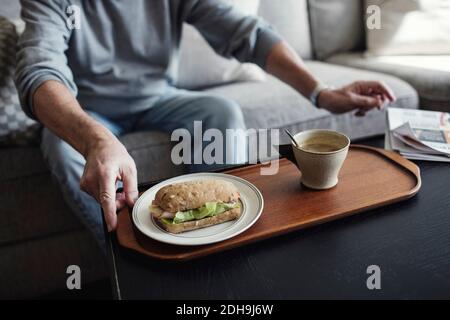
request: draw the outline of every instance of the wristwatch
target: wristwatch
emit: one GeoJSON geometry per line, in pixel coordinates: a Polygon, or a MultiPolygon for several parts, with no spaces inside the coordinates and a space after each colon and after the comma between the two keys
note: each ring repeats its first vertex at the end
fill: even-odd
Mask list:
{"type": "Polygon", "coordinates": [[[317,107],[319,108],[317,101],[320,93],[325,90],[330,90],[334,88],[332,87],[322,83],[319,83],[314,89],[309,98],[312,104],[317,107]]]}

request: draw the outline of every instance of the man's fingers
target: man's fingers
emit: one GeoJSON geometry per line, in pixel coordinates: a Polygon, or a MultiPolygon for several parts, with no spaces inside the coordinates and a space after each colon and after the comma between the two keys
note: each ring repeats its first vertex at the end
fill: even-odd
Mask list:
{"type": "Polygon", "coordinates": [[[361,117],[365,116],[367,112],[374,108],[376,108],[380,110],[384,107],[385,101],[383,97],[379,95],[377,95],[373,97],[357,95],[353,97],[354,106],[359,109],[358,110],[355,114],[356,116],[361,117]]]}
{"type": "Polygon", "coordinates": [[[117,221],[116,206],[116,202],[115,195],[116,197],[115,185],[115,181],[116,177],[114,175],[107,173],[100,177],[99,187],[98,200],[103,210],[105,219],[109,232],[116,228],[117,221]]]}
{"type": "Polygon", "coordinates": [[[393,92],[388,86],[381,82],[377,82],[376,88],[378,89],[378,92],[388,99],[388,100],[392,102],[396,100],[395,94],[393,92]]]}
{"type": "Polygon", "coordinates": [[[383,96],[391,102],[396,100],[395,94],[393,92],[387,85],[381,82],[377,81],[362,81],[364,82],[360,82],[360,84],[363,88],[364,93],[371,94],[376,93],[374,94],[379,94],[383,96]]]}
{"type": "Polygon", "coordinates": [[[351,98],[355,108],[361,109],[363,111],[367,111],[373,108],[380,108],[382,104],[382,103],[378,98],[374,97],[365,96],[359,95],[355,95],[351,98]]]}
{"type": "Polygon", "coordinates": [[[126,201],[125,196],[123,192],[119,193],[116,193],[116,198],[115,202],[116,206],[116,210],[119,211],[125,207],[126,205],[126,201]]]}
{"type": "Polygon", "coordinates": [[[126,201],[129,206],[133,206],[138,196],[137,179],[137,173],[135,168],[134,166],[128,170],[124,171],[122,175],[123,187],[125,197],[126,201]]]}
{"type": "Polygon", "coordinates": [[[377,95],[376,97],[378,100],[379,106],[377,108],[380,110],[384,108],[386,104],[386,99],[385,97],[381,95],[377,95]]]}

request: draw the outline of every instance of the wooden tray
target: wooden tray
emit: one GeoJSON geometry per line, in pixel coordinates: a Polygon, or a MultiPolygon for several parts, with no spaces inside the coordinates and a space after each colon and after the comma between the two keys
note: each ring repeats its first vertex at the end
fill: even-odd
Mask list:
{"type": "Polygon", "coordinates": [[[417,166],[396,153],[379,149],[364,146],[352,145],[347,159],[341,171],[338,184],[335,188],[325,191],[314,191],[302,186],[300,182],[301,174],[295,165],[287,159],[279,160],[280,171],[274,176],[260,176],[260,165],[249,166],[225,172],[243,178],[257,186],[263,195],[265,203],[264,211],[257,223],[244,233],[231,239],[211,245],[185,247],[161,243],[147,237],[141,233],[134,227],[131,217],[131,211],[128,207],[119,212],[117,233],[118,241],[122,246],[156,259],[169,260],[187,260],[226,250],[265,239],[340,218],[410,198],[419,191],[421,184],[420,172],[417,166]]]}

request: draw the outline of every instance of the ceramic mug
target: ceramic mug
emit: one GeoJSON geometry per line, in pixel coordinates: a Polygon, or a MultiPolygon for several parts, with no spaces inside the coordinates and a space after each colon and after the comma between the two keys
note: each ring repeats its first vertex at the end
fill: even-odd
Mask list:
{"type": "Polygon", "coordinates": [[[345,135],[335,131],[329,130],[308,130],[295,135],[294,138],[298,145],[298,147],[293,144],[294,153],[298,167],[302,173],[301,183],[310,188],[320,190],[330,189],[337,185],[339,172],[347,156],[350,143],[350,139],[345,135]]]}

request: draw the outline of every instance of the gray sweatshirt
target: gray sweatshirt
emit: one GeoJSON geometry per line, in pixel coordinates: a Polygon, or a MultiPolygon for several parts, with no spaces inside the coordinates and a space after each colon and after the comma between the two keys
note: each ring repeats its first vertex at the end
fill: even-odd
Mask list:
{"type": "Polygon", "coordinates": [[[56,80],[62,82],[78,99],[83,108],[96,111],[107,116],[119,117],[146,109],[157,99],[171,88],[176,81],[178,64],[178,52],[183,22],[191,24],[200,32],[216,52],[226,57],[234,57],[243,62],[253,62],[264,68],[267,55],[271,47],[281,39],[265,21],[254,17],[245,16],[227,4],[218,0],[21,0],[22,8],[22,17],[26,24],[26,28],[19,42],[17,61],[16,83],[24,111],[30,116],[34,118],[32,99],[34,92],[46,80],[56,80]],[[79,29],[70,28],[68,24],[68,8],[72,5],[77,5],[80,10],[79,29]]]}

